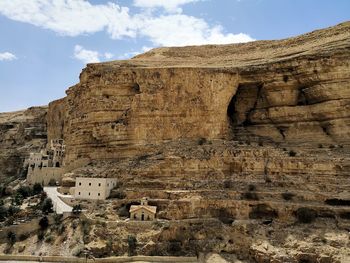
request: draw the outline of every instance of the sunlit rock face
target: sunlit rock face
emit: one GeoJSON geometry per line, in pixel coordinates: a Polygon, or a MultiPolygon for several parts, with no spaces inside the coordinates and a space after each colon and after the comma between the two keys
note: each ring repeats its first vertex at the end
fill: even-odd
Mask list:
{"type": "Polygon", "coordinates": [[[39,151],[44,148],[47,142],[46,116],[47,112],[47,107],[33,107],[26,110],[7,113],[0,113],[0,182],[3,183],[9,182],[19,177],[25,177],[25,174],[22,169],[24,159],[29,156],[29,153],[33,151],[39,151]]]}
{"type": "MultiPolygon", "coordinates": [[[[312,208],[319,218],[336,218],[338,226],[349,221],[349,201],[350,143],[350,22],[331,28],[317,31],[297,37],[278,41],[260,41],[235,45],[219,45],[155,49],[129,60],[87,65],[81,74],[79,83],[67,90],[67,96],[63,99],[50,103],[47,118],[49,138],[62,137],[66,143],[66,155],[64,163],[77,168],[69,175],[112,177],[118,178],[118,196],[125,196],[118,204],[134,202],[147,195],[152,203],[158,207],[158,218],[183,220],[193,218],[218,218],[227,224],[227,219],[277,220],[284,223],[294,223],[299,208],[312,208]],[[80,160],[89,160],[83,165],[79,165],[80,160]]],[[[181,234],[197,244],[209,244],[207,249],[220,252],[226,243],[225,251],[256,254],[256,262],[265,262],[260,258],[259,246],[249,247],[255,236],[248,226],[242,226],[237,233],[235,228],[229,229],[248,241],[243,244],[232,240],[231,234],[226,234],[213,242],[210,231],[191,235],[190,228],[181,230],[181,234]]],[[[172,235],[167,236],[162,232],[162,239],[154,237],[154,244],[165,245],[172,235]]],[[[291,262],[298,262],[298,256],[291,256],[291,262]]],[[[218,233],[223,229],[212,227],[218,233]]]]}
{"type": "Polygon", "coordinates": [[[67,163],[79,158],[104,159],[130,157],[137,153],[147,152],[146,146],[171,140],[205,138],[209,139],[244,140],[293,144],[349,144],[350,105],[349,22],[336,27],[314,32],[294,38],[278,41],[258,41],[245,44],[156,49],[129,60],[87,65],[80,77],[80,83],[69,89],[65,99],[51,103],[49,109],[49,136],[64,134],[67,144],[67,163]]]}

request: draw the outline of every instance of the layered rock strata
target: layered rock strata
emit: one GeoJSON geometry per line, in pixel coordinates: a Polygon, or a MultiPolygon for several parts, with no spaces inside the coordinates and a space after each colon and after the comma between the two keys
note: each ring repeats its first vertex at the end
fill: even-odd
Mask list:
{"type": "Polygon", "coordinates": [[[26,110],[7,113],[0,113],[0,182],[4,183],[12,180],[17,177],[25,176],[22,170],[24,159],[29,156],[29,152],[38,152],[45,147],[47,140],[46,117],[47,111],[47,107],[33,107],[26,110]]]}

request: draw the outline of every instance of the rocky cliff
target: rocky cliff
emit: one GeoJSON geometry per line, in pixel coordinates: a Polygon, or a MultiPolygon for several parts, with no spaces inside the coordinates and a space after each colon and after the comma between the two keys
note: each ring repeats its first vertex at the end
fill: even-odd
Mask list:
{"type": "MultiPolygon", "coordinates": [[[[137,236],[139,254],[193,254],[203,250],[208,251],[234,253],[253,262],[347,262],[349,253],[349,241],[344,237],[349,229],[350,207],[350,178],[350,21],[337,26],[284,40],[251,42],[246,44],[201,46],[155,49],[126,61],[116,61],[88,65],[80,75],[80,82],[67,90],[67,97],[50,103],[47,116],[48,138],[62,137],[66,143],[65,164],[77,167],[80,160],[89,160],[87,164],[77,168],[69,175],[113,177],[118,178],[118,187],[112,194],[120,200],[113,199],[94,209],[115,219],[116,213],[145,196],[149,196],[152,204],[158,207],[158,218],[171,221],[162,225],[144,226],[128,224],[108,229],[94,228],[87,243],[91,249],[100,249],[107,236],[120,245],[128,233],[137,236]],[[311,225],[302,225],[304,214],[311,225]],[[316,230],[308,235],[310,227],[316,230]]],[[[121,245],[114,250],[121,254],[125,248],[121,245]]]]}
{"type": "Polygon", "coordinates": [[[24,159],[28,156],[30,152],[38,152],[43,148],[44,148],[47,142],[47,134],[46,121],[47,107],[33,107],[26,110],[7,113],[0,113],[0,178],[0,183],[8,182],[26,174],[22,174],[22,168],[24,159]]]}
{"type": "MultiPolygon", "coordinates": [[[[76,175],[117,177],[120,185],[115,194],[124,198],[118,205],[129,204],[147,195],[159,209],[158,218],[188,220],[192,218],[219,218],[225,222],[229,219],[250,220],[276,220],[282,223],[282,228],[296,220],[299,211],[307,210],[320,220],[335,220],[337,226],[347,226],[350,212],[349,176],[350,170],[350,23],[346,22],[335,27],[284,40],[255,42],[235,45],[214,45],[155,49],[129,60],[87,65],[81,74],[79,83],[67,90],[67,97],[50,105],[48,117],[49,137],[62,133],[67,145],[65,164],[74,163],[81,159],[89,159],[91,163],[76,170],[76,175]]],[[[193,236],[189,227],[189,240],[181,240],[182,250],[191,251],[191,246],[200,248],[203,241],[211,250],[241,253],[252,253],[258,262],[275,257],[283,262],[287,259],[297,262],[300,255],[290,255],[284,258],[278,253],[259,250],[259,245],[253,245],[252,232],[238,232],[247,238],[251,244],[238,244],[228,234],[213,242],[211,234],[205,233],[193,236]],[[221,248],[228,242],[233,245],[221,248]]],[[[289,247],[287,240],[276,242],[276,237],[264,237],[276,246],[289,247]]],[[[163,244],[159,236],[152,239],[155,244],[163,244]]],[[[302,240],[302,233],[295,234],[302,240]]]]}
{"type": "Polygon", "coordinates": [[[153,50],[127,61],[116,61],[98,64],[89,64],[82,72],[79,84],[69,89],[64,100],[66,124],[65,133],[67,141],[68,162],[80,157],[88,157],[92,159],[102,159],[132,156],[147,144],[183,138],[193,139],[198,138],[236,140],[243,139],[298,144],[302,143],[325,144],[349,144],[349,100],[350,96],[349,81],[349,23],[345,23],[333,28],[313,32],[302,36],[280,41],[258,41],[246,44],[171,48],[161,48],[153,50]]]}

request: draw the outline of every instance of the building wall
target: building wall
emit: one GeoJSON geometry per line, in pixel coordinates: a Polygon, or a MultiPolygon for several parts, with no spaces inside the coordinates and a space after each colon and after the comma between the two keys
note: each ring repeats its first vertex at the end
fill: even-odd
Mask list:
{"type": "Polygon", "coordinates": [[[29,185],[36,184],[34,183],[39,183],[45,186],[47,186],[52,179],[56,181],[57,182],[61,183],[61,179],[64,172],[64,168],[48,167],[41,167],[43,168],[35,167],[33,168],[29,166],[27,176],[27,181],[29,185]]]}
{"type": "Polygon", "coordinates": [[[90,199],[103,200],[109,197],[111,191],[116,185],[117,180],[114,178],[97,178],[81,177],[77,177],[74,192],[74,197],[77,199],[90,199]]]}
{"type": "Polygon", "coordinates": [[[133,220],[142,220],[142,213],[144,216],[144,220],[142,221],[150,221],[155,219],[155,214],[154,214],[143,208],[141,208],[134,212],[131,212],[130,215],[130,219],[133,220]]]}

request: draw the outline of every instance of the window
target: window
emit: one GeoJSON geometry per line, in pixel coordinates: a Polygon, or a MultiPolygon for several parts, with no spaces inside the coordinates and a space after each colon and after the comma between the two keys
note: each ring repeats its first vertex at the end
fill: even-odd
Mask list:
{"type": "Polygon", "coordinates": [[[90,197],[90,192],[88,194],[90,197]]]}
{"type": "Polygon", "coordinates": [[[101,183],[99,183],[98,186],[101,186],[101,183]]]}
{"type": "Polygon", "coordinates": [[[109,186],[109,183],[107,183],[107,186],[109,186]]]}
{"type": "Polygon", "coordinates": [[[79,192],[78,195],[81,195],[81,192],[79,192]]]}
{"type": "Polygon", "coordinates": [[[79,182],[79,186],[81,186],[81,182],[79,182]]]}
{"type": "Polygon", "coordinates": [[[91,186],[91,183],[89,183],[89,186],[91,186]]]}
{"type": "Polygon", "coordinates": [[[98,196],[100,196],[100,193],[98,193],[98,196]]]}

